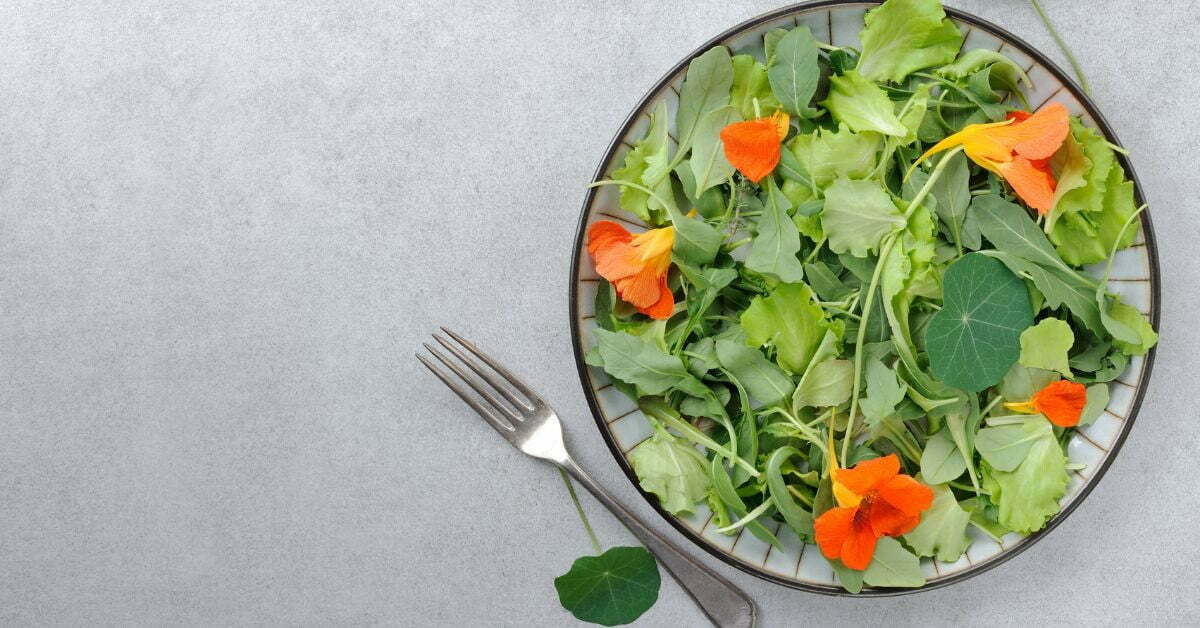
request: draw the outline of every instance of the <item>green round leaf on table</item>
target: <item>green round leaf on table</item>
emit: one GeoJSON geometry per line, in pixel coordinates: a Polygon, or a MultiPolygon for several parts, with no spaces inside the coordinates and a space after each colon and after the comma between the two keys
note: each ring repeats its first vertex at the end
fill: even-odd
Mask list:
{"type": "Polygon", "coordinates": [[[944,276],[942,310],[932,317],[926,329],[926,344],[934,375],[943,382],[969,392],[977,392],[998,383],[1020,355],[1020,334],[1034,322],[1026,285],[1000,261],[979,253],[972,253],[961,258],[949,267],[944,276]]]}
{"type": "Polygon", "coordinates": [[[567,573],[554,580],[561,605],[579,620],[609,626],[628,624],[636,620],[657,601],[661,578],[654,558],[643,547],[613,547],[598,556],[585,556],[577,559],[567,573]]]}

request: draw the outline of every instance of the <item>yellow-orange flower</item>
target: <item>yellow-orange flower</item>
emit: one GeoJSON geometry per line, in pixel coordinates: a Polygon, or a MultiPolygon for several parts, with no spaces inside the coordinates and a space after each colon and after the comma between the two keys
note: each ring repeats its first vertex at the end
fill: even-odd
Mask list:
{"type": "Polygon", "coordinates": [[[935,153],[961,145],[968,157],[981,166],[1003,178],[1023,201],[1043,215],[1053,208],[1056,183],[1048,161],[1062,144],[1069,132],[1068,112],[1061,103],[1051,103],[1033,114],[1017,111],[1012,112],[1004,122],[968,125],[958,132],[947,137],[933,146],[918,159],[919,163],[935,153]]]}
{"type": "Polygon", "coordinates": [[[898,536],[908,533],[918,525],[921,512],[931,507],[934,496],[931,489],[910,476],[900,473],[900,462],[895,454],[864,461],[849,469],[839,469],[831,439],[828,456],[834,498],[838,505],[824,512],[814,523],[815,539],[824,556],[830,559],[839,559],[849,569],[864,570],[870,565],[878,539],[883,536],[898,536]]]}
{"type": "Polygon", "coordinates": [[[656,319],[670,318],[674,308],[673,295],[667,283],[667,278],[674,239],[674,227],[654,229],[635,235],[617,223],[610,221],[597,221],[588,229],[587,248],[595,263],[596,271],[614,286],[619,297],[637,308],[639,312],[656,319]]]}
{"type": "Polygon", "coordinates": [[[781,111],[776,111],[772,116],[729,124],[720,133],[726,158],[735,168],[756,184],[772,172],[779,162],[782,140],[786,137],[789,126],[789,116],[781,111]]]}
{"type": "Polygon", "coordinates": [[[1071,427],[1078,424],[1087,401],[1086,387],[1078,383],[1066,381],[1055,381],[1035,393],[1031,399],[1025,402],[1004,404],[1007,409],[1025,413],[1041,413],[1053,424],[1062,427],[1071,427]]]}

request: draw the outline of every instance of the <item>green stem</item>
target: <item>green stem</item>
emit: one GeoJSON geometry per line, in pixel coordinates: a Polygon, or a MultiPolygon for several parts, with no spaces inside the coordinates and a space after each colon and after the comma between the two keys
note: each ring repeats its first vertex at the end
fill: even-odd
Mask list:
{"type": "Polygon", "coordinates": [[[1039,0],[1030,0],[1031,4],[1039,16],[1047,30],[1067,59],[1071,66],[1084,92],[1090,96],[1091,92],[1090,86],[1077,60],[1070,49],[1066,44],[1052,24],[1048,16],[1041,6],[1039,0]]]}
{"type": "MultiPolygon", "coordinates": [[[[881,247],[879,257],[871,279],[861,311],[861,318],[857,333],[856,344],[857,348],[854,361],[854,379],[852,391],[850,411],[842,447],[842,461],[848,458],[850,443],[853,439],[853,427],[859,399],[859,389],[862,379],[863,345],[877,286],[884,265],[901,232],[894,232],[888,236],[881,247]]],[[[909,204],[904,213],[904,218],[906,222],[929,193],[933,184],[941,175],[951,158],[963,149],[961,145],[945,153],[931,173],[928,179],[909,204]]]]}
{"type": "Polygon", "coordinates": [[[560,468],[558,469],[576,509],[578,515],[584,527],[597,556],[603,553],[602,548],[594,531],[584,511],[570,479],[564,469],[560,468]]]}
{"type": "Polygon", "coordinates": [[[645,193],[660,204],[664,208],[670,207],[664,200],[651,189],[647,187],[637,183],[625,180],[602,180],[591,183],[586,187],[590,188],[599,187],[607,185],[614,185],[628,187],[638,190],[645,193]]]}

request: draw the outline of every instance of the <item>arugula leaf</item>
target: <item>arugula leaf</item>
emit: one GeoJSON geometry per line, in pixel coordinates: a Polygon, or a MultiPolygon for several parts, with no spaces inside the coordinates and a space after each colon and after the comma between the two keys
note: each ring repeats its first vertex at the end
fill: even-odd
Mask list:
{"type": "Polygon", "coordinates": [[[704,265],[711,263],[717,254],[724,239],[722,233],[702,219],[696,218],[690,218],[680,213],[678,209],[672,206],[668,210],[675,232],[673,252],[679,259],[689,264],[704,265]]]}
{"type": "Polygon", "coordinates": [[[692,143],[692,150],[689,165],[695,181],[694,196],[698,197],[711,187],[724,182],[732,175],[733,168],[725,157],[723,144],[719,136],[722,129],[729,124],[740,121],[742,118],[733,107],[723,107],[704,114],[697,128],[692,143]]]}
{"type": "Polygon", "coordinates": [[[812,365],[801,383],[797,388],[793,397],[793,406],[797,408],[810,406],[819,407],[828,407],[837,406],[849,400],[854,382],[854,369],[853,362],[846,360],[826,360],[812,365]]]}
{"type": "Polygon", "coordinates": [[[839,176],[854,178],[867,178],[876,167],[876,156],[882,145],[881,137],[874,133],[855,133],[844,125],[840,125],[837,131],[819,129],[811,133],[797,135],[790,141],[781,154],[779,172],[783,177],[794,180],[806,186],[825,187],[839,176]],[[792,168],[787,167],[789,160],[794,161],[792,168]]]}
{"type": "Polygon", "coordinates": [[[999,260],[1015,273],[1031,280],[1045,299],[1045,306],[1054,309],[1064,305],[1088,328],[1096,332],[1105,333],[1099,309],[1095,299],[1094,288],[1088,285],[1076,274],[1064,272],[1059,269],[1046,267],[1003,251],[987,250],[979,253],[999,260]]]}
{"type": "Polygon", "coordinates": [[[963,36],[954,23],[947,18],[939,0],[888,0],[879,7],[867,12],[864,19],[865,25],[859,36],[863,46],[857,69],[870,80],[900,82],[913,71],[952,62],[963,42],[963,36]]]}
{"type": "Polygon", "coordinates": [[[1057,371],[1069,379],[1072,375],[1069,363],[1068,355],[1071,347],[1074,343],[1074,335],[1068,323],[1055,318],[1047,318],[1023,331],[1020,336],[1020,364],[1029,367],[1057,371]]]}
{"type": "Polygon", "coordinates": [[[791,203],[771,180],[767,185],[767,200],[757,226],[757,234],[752,243],[750,252],[745,261],[745,266],[752,270],[776,277],[783,282],[796,282],[803,279],[803,265],[797,256],[801,248],[800,237],[787,213],[791,203]]]}
{"type": "Polygon", "coordinates": [[[768,80],[767,67],[748,54],[740,54],[732,57],[733,73],[733,81],[731,91],[731,103],[743,119],[749,120],[757,116],[753,101],[758,100],[758,112],[762,115],[767,115],[779,108],[780,104],[773,94],[768,80]]]}
{"type": "Polygon", "coordinates": [[[644,547],[613,547],[598,556],[585,556],[576,560],[568,572],[554,580],[560,603],[579,620],[609,626],[622,625],[634,621],[653,605],[658,597],[661,580],[656,561],[644,547]]]}
{"type": "Polygon", "coordinates": [[[1067,460],[1053,432],[1051,424],[1045,418],[1030,422],[1030,430],[1036,437],[1023,461],[1011,473],[994,468],[985,460],[983,466],[983,485],[989,491],[991,500],[999,507],[998,522],[1008,528],[1022,534],[1027,534],[1042,528],[1048,519],[1059,511],[1059,499],[1065,494],[1069,479],[1066,467],[1067,460]]]}
{"type": "Polygon", "coordinates": [[[937,75],[950,79],[961,79],[985,67],[1003,68],[1004,72],[1010,76],[1009,82],[1015,83],[1019,81],[1029,85],[1030,80],[1022,68],[1013,60],[997,51],[981,48],[977,48],[962,53],[955,61],[935,70],[937,75]]]}
{"type": "Polygon", "coordinates": [[[836,253],[848,252],[857,257],[865,257],[879,246],[884,237],[905,227],[904,216],[878,181],[872,180],[858,180],[839,178],[826,189],[824,207],[821,214],[821,221],[830,249],[836,253]]]}
{"type": "Polygon", "coordinates": [[[851,293],[851,289],[842,282],[829,268],[826,264],[819,261],[804,264],[807,281],[819,298],[826,301],[839,301],[851,293]]]}
{"type": "MultiPolygon", "coordinates": [[[[911,546],[918,556],[936,556],[938,561],[953,562],[960,558],[970,543],[965,531],[971,516],[959,504],[948,486],[943,484],[931,486],[934,493],[934,501],[929,509],[921,513],[921,520],[916,528],[904,535],[904,540],[911,546]]],[[[922,478],[928,483],[929,478],[922,478]]]]}
{"type": "Polygon", "coordinates": [[[966,469],[966,461],[949,433],[948,429],[944,428],[929,438],[922,453],[920,464],[921,474],[926,482],[932,484],[940,484],[952,481],[961,476],[966,469]]]}
{"type": "Polygon", "coordinates": [[[777,366],[769,361],[759,349],[747,346],[743,343],[727,339],[718,339],[715,345],[717,359],[724,368],[734,375],[741,384],[745,386],[750,396],[766,405],[772,405],[781,401],[791,394],[795,386],[791,379],[777,366]]]}
{"type": "Polygon", "coordinates": [[[863,581],[874,587],[917,587],[925,584],[925,579],[917,557],[904,548],[898,540],[885,536],[878,540],[872,561],[863,573],[863,581]]]}
{"type": "Polygon", "coordinates": [[[866,365],[866,395],[859,403],[859,407],[867,419],[872,422],[881,420],[895,412],[896,407],[905,397],[906,386],[897,376],[894,371],[877,359],[869,359],[866,365]]]}
{"type": "Polygon", "coordinates": [[[813,515],[797,504],[788,489],[782,474],[782,466],[790,457],[802,455],[800,451],[790,446],[783,446],[775,450],[768,459],[765,470],[766,485],[771,499],[786,522],[800,538],[805,540],[813,538],[813,515]]]}
{"type": "Polygon", "coordinates": [[[786,283],[778,286],[766,297],[755,297],[748,308],[740,316],[741,325],[746,334],[748,343],[755,347],[767,345],[773,346],[777,353],[777,362],[786,370],[792,373],[799,373],[805,370],[829,326],[823,310],[815,301],[811,289],[803,283],[786,283]]]}
{"type": "Polygon", "coordinates": [[[818,55],[817,45],[808,27],[801,25],[791,30],[774,45],[772,61],[767,73],[772,91],[786,112],[794,116],[813,117],[816,112],[808,105],[816,89],[820,73],[817,61],[818,55]]]}
{"type": "Polygon", "coordinates": [[[936,200],[936,212],[939,219],[947,226],[955,244],[960,246],[964,246],[964,222],[971,199],[969,187],[969,165],[964,154],[959,153],[952,156],[941,176],[933,182],[930,193],[936,200]]]}
{"type": "Polygon", "coordinates": [[[621,332],[611,332],[598,328],[595,333],[598,344],[598,352],[603,361],[603,369],[617,379],[636,385],[644,394],[652,395],[659,394],[674,387],[697,397],[705,396],[709,389],[687,371],[682,362],[677,356],[667,354],[646,339],[621,332]]]}
{"type": "Polygon", "coordinates": [[[680,88],[676,124],[677,137],[681,153],[691,147],[693,139],[702,118],[707,114],[728,105],[733,81],[733,65],[728,49],[723,46],[716,46],[693,60],[689,65],[685,79],[680,88]]]}
{"type": "Polygon", "coordinates": [[[1138,342],[1127,342],[1114,337],[1113,344],[1116,348],[1128,355],[1135,356],[1144,354],[1157,343],[1158,335],[1145,317],[1135,308],[1116,299],[1107,314],[1111,318],[1125,325],[1135,332],[1138,339],[1138,342]]]}
{"type": "Polygon", "coordinates": [[[926,329],[926,344],[934,375],[948,384],[970,392],[977,392],[999,382],[1020,354],[1019,336],[1033,321],[1027,287],[999,261],[978,253],[971,253],[954,262],[945,273],[943,309],[933,316],[926,329]]]}
{"type": "Polygon", "coordinates": [[[835,120],[845,124],[855,132],[871,131],[903,138],[910,132],[895,115],[894,106],[883,90],[863,77],[859,72],[852,70],[838,76],[831,77],[828,98],[820,104],[828,109],[835,120]]]}
{"type": "Polygon", "coordinates": [[[699,451],[659,428],[648,441],[642,443],[630,453],[629,460],[638,478],[642,489],[657,496],[662,507],[672,514],[690,512],[707,494],[710,484],[706,470],[707,460],[699,451]]]}

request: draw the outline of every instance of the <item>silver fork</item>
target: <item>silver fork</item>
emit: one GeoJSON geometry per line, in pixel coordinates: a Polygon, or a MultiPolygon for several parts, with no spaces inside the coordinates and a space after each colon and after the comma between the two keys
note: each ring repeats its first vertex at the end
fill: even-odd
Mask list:
{"type": "Polygon", "coordinates": [[[458,361],[446,355],[430,344],[424,342],[424,347],[454,374],[449,374],[418,352],[416,357],[512,445],[526,454],[558,465],[584,486],[622,522],[641,541],[700,607],[709,620],[719,627],[751,627],[755,624],[756,611],[752,601],[740,590],[657,534],[612,497],[573,460],[565,445],[559,418],[540,396],[509,371],[470,342],[443,326],[442,330],[458,344],[435,334],[434,339],[458,361]],[[483,362],[488,368],[480,365],[472,356],[483,362]],[[472,377],[462,366],[474,372],[472,377]],[[470,393],[464,383],[477,394],[470,393]]]}

